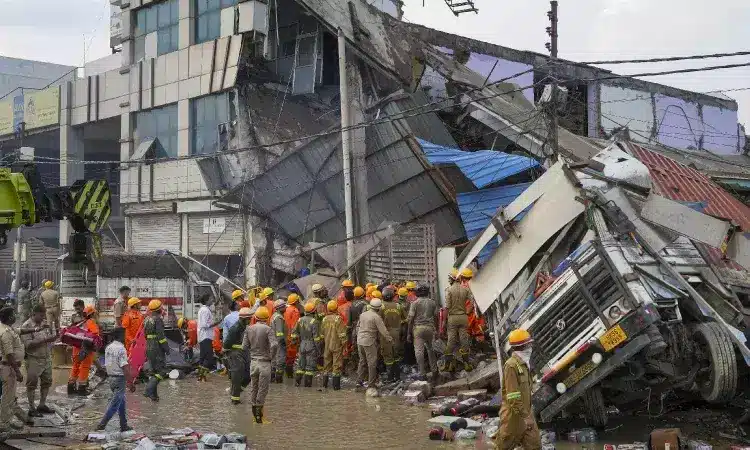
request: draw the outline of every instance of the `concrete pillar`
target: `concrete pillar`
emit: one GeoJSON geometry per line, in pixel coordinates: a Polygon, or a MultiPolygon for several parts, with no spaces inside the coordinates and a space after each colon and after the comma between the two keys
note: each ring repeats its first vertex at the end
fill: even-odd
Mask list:
{"type": "Polygon", "coordinates": [[[243,214],[244,236],[244,243],[243,258],[245,281],[246,286],[262,285],[266,286],[274,283],[272,265],[273,243],[273,233],[265,227],[262,219],[250,214],[243,214]]]}
{"type": "Polygon", "coordinates": [[[244,266],[245,287],[255,286],[257,283],[257,273],[255,263],[256,252],[253,246],[253,225],[252,216],[249,214],[243,214],[244,240],[243,260],[244,266]]]}
{"type": "Polygon", "coordinates": [[[190,99],[179,100],[177,107],[178,109],[178,136],[177,140],[178,146],[178,156],[189,156],[191,148],[190,117],[190,99]]]}
{"type": "MultiPolygon", "coordinates": [[[[363,234],[370,231],[368,200],[368,168],[366,162],[366,131],[363,126],[350,130],[351,142],[351,161],[354,199],[354,209],[355,235],[363,234]]],[[[351,126],[365,122],[364,108],[365,104],[362,80],[358,63],[353,57],[347,63],[346,72],[349,89],[350,105],[349,110],[351,126]]],[[[364,258],[354,267],[355,279],[362,280],[366,278],[364,258]]]]}

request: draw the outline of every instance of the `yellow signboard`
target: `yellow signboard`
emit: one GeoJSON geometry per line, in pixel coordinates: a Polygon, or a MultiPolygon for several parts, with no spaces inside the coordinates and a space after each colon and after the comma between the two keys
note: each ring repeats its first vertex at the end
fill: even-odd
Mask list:
{"type": "Polygon", "coordinates": [[[46,89],[38,91],[24,91],[24,120],[26,129],[31,129],[59,124],[60,98],[60,90],[59,86],[53,86],[46,89]]]}
{"type": "Polygon", "coordinates": [[[13,134],[13,98],[9,97],[0,101],[0,135],[13,134]]]}

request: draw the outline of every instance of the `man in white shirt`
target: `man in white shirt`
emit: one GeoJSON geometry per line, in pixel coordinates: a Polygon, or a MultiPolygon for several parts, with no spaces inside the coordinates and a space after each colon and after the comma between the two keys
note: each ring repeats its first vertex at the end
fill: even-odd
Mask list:
{"type": "Polygon", "coordinates": [[[197,332],[199,349],[200,353],[198,372],[199,380],[205,381],[207,373],[215,368],[215,359],[212,346],[213,334],[213,330],[221,321],[214,321],[214,316],[209,306],[214,302],[209,296],[204,301],[198,312],[197,332]]]}
{"type": "Polygon", "coordinates": [[[127,425],[126,408],[126,386],[131,392],[135,392],[135,387],[127,356],[127,352],[123,343],[125,334],[124,328],[118,327],[113,331],[112,335],[114,339],[105,349],[105,364],[108,377],[113,395],[110,401],[106,412],[97,427],[98,431],[104,430],[109,420],[113,417],[115,413],[119,413],[120,429],[121,432],[133,430],[127,425]]]}

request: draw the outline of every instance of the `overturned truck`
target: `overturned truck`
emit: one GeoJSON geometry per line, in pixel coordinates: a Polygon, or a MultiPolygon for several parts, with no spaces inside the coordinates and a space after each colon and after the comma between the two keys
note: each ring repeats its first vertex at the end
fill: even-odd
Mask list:
{"type": "Polygon", "coordinates": [[[615,143],[586,164],[573,166],[558,162],[507,207],[497,212],[488,228],[471,243],[459,260],[461,268],[469,264],[489,239],[501,238],[501,245],[473,279],[471,287],[481,311],[492,313],[496,346],[502,347],[511,329],[519,327],[529,330],[536,343],[530,363],[535,382],[533,406],[541,421],[549,422],[566,410],[580,410],[592,426],[603,426],[607,423],[606,404],[624,405],[632,401],[672,390],[692,393],[710,403],[723,403],[733,399],[738,388],[738,378],[750,362],[742,302],[710,262],[709,252],[722,255],[737,234],[731,223],[703,214],[691,206],[654,194],[648,168],[615,143]]]}

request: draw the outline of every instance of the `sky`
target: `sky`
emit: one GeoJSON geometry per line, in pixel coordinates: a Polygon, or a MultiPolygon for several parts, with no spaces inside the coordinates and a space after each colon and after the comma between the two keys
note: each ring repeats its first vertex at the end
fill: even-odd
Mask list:
{"type": "MultiPolygon", "coordinates": [[[[577,61],[609,59],[624,59],[739,51],[750,48],[750,11],[745,0],[559,0],[559,57],[577,61]]],[[[85,61],[109,55],[109,0],[0,0],[0,55],[79,66],[85,61]]],[[[545,53],[548,0],[475,0],[479,14],[467,13],[455,18],[443,0],[404,0],[405,20],[508,47],[545,53]]],[[[750,88],[750,67],[715,71],[654,77],[648,80],[694,91],[708,91],[720,89],[750,88]]],[[[623,74],[750,61],[750,57],[729,58],[667,63],[608,66],[604,68],[623,74]]],[[[750,129],[750,90],[725,93],[738,101],[740,122],[750,129]]]]}

